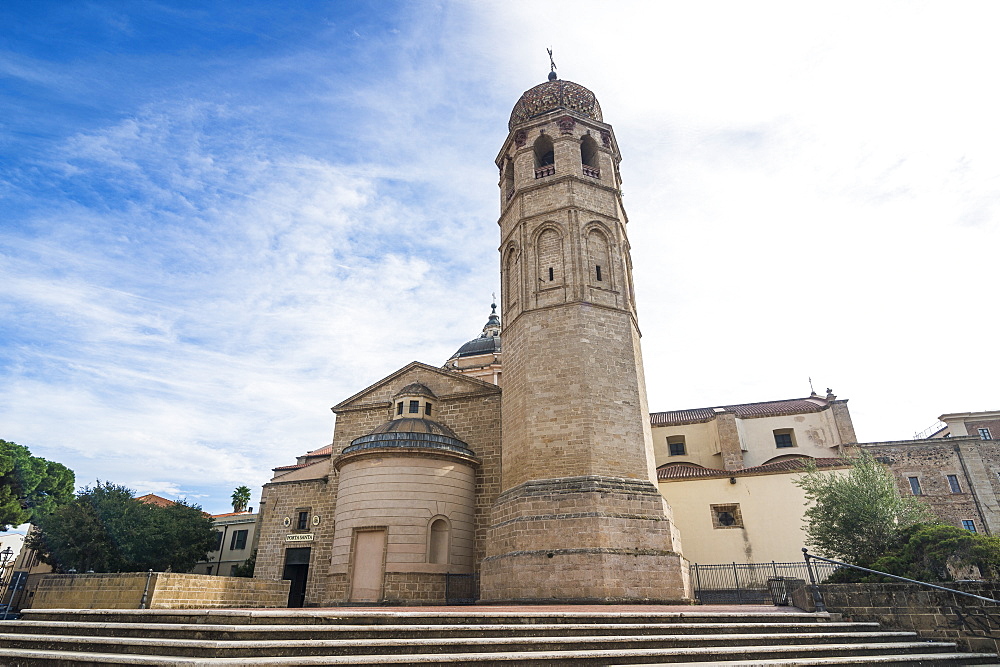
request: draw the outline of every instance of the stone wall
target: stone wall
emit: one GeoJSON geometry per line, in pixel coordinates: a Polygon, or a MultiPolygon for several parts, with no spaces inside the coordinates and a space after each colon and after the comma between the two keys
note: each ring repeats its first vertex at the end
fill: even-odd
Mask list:
{"type": "Polygon", "coordinates": [[[984,441],[974,437],[954,437],[945,439],[938,439],[867,443],[860,446],[891,468],[901,494],[913,495],[908,477],[916,477],[919,481],[922,497],[941,520],[957,527],[965,527],[962,522],[972,520],[978,532],[994,533],[1000,530],[1000,441],[984,441]],[[954,475],[959,484],[959,491],[953,491],[948,480],[948,475],[954,475]]]}
{"type": "MultiPolygon", "coordinates": [[[[825,584],[819,586],[828,611],[843,614],[846,620],[857,622],[879,622],[886,629],[916,631],[922,639],[956,642],[966,651],[1000,652],[1000,604],[994,604],[942,591],[938,591],[913,584],[825,584]]],[[[1000,583],[980,582],[942,584],[946,587],[997,600],[1000,595],[1000,583]]],[[[794,599],[797,606],[811,609],[807,586],[796,592],[794,599]]]]}
{"type": "Polygon", "coordinates": [[[44,575],[34,593],[29,607],[36,609],[138,609],[143,602],[143,593],[147,592],[146,607],[153,609],[248,608],[275,608],[287,606],[288,581],[281,581],[176,573],[139,573],[44,575]]]}
{"type": "MultiPolygon", "coordinates": [[[[305,596],[305,606],[317,606],[324,598],[335,526],[334,509],[339,477],[332,470],[329,476],[321,479],[270,483],[264,486],[260,507],[258,552],[255,570],[255,579],[279,579],[283,576],[286,548],[311,548],[305,596]],[[296,522],[299,509],[310,511],[309,524],[307,530],[297,530],[296,522]],[[295,540],[310,536],[310,540],[290,541],[289,535],[295,540]],[[286,516],[290,525],[284,526],[286,516]]],[[[280,606],[287,606],[287,600],[280,606]]]]}

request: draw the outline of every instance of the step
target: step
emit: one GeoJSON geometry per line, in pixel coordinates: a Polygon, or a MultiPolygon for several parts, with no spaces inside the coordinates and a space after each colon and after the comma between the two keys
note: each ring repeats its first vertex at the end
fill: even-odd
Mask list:
{"type": "Polygon", "coordinates": [[[74,650],[86,646],[92,651],[106,653],[219,657],[322,655],[326,656],[381,655],[424,653],[476,653],[484,650],[520,653],[536,651],[604,650],[609,651],[650,648],[714,648],[730,650],[732,646],[747,647],[772,647],[788,645],[835,645],[912,642],[916,639],[915,633],[899,632],[878,632],[874,633],[794,633],[727,635],[655,635],[471,638],[416,639],[314,640],[217,641],[190,639],[123,638],[55,635],[0,634],[0,645],[9,648],[42,648],[50,650],[74,650]]]}
{"type": "MultiPolygon", "coordinates": [[[[152,656],[8,649],[0,649],[0,661],[9,667],[65,667],[92,665],[234,666],[285,665],[292,667],[300,665],[406,665],[441,666],[474,664],[480,667],[509,667],[513,665],[544,665],[549,667],[604,666],[685,664],[690,666],[746,667],[824,665],[891,665],[895,667],[905,667],[935,663],[943,665],[997,665],[997,656],[993,654],[955,652],[953,643],[949,651],[940,653],[920,652],[921,642],[909,645],[914,650],[908,655],[887,655],[879,652],[879,645],[874,645],[852,656],[827,656],[813,647],[786,647],[779,654],[748,650],[739,650],[723,655],[690,649],[657,649],[622,651],[571,651],[555,652],[412,655],[385,656],[216,658],[212,659],[168,656],[152,656]]],[[[858,651],[857,646],[846,647],[858,651]]]]}
{"type": "Polygon", "coordinates": [[[232,624],[237,625],[277,624],[316,625],[329,624],[346,625],[350,624],[373,625],[488,624],[492,623],[529,625],[539,623],[631,623],[654,622],[689,623],[824,623],[833,619],[829,613],[753,611],[749,612],[645,611],[516,611],[479,608],[467,611],[397,611],[367,608],[363,609],[239,610],[167,610],[159,609],[137,610],[94,610],[24,609],[21,614],[24,620],[131,622],[139,620],[150,623],[232,624]]]}
{"type": "Polygon", "coordinates": [[[670,634],[674,635],[704,633],[717,634],[748,634],[757,631],[774,631],[804,633],[878,631],[878,623],[850,623],[844,622],[768,624],[742,623],[666,623],[558,624],[542,623],[527,625],[513,624],[459,625],[276,625],[231,625],[148,623],[41,621],[20,620],[0,623],[0,633],[51,634],[90,636],[211,639],[218,640],[364,639],[376,637],[389,638],[448,638],[510,636],[537,637],[568,634],[579,636],[670,634]]]}

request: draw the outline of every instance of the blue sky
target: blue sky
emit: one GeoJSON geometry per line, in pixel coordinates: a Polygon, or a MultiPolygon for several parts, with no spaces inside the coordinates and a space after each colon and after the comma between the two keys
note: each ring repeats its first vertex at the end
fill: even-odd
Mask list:
{"type": "Polygon", "coordinates": [[[1000,49],[990,31],[999,11],[989,3],[841,3],[827,7],[803,3],[393,2],[14,2],[0,4],[0,437],[73,467],[81,485],[104,479],[225,511],[232,488],[246,482],[257,497],[272,468],[331,440],[331,405],[414,359],[438,365],[484,325],[491,293],[498,290],[496,154],[506,135],[507,116],[522,91],[544,80],[551,45],[562,76],[595,90],[620,142],[651,409],[664,410],[795,397],[830,386],[850,403],[859,437],[867,441],[912,437],[943,412],[997,409],[995,349],[1000,145],[992,83],[1000,49]]]}

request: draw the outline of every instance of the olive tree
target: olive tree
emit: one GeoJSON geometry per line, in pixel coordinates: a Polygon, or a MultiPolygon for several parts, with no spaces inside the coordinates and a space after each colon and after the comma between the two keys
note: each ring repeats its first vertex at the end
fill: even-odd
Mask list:
{"type": "Polygon", "coordinates": [[[852,564],[869,567],[881,557],[898,549],[904,536],[904,530],[919,523],[934,522],[934,518],[927,505],[917,498],[901,496],[890,471],[867,452],[862,452],[858,457],[850,460],[851,467],[845,471],[821,472],[814,467],[794,482],[805,491],[808,506],[804,514],[806,525],[806,544],[824,556],[842,560],[852,564]]]}

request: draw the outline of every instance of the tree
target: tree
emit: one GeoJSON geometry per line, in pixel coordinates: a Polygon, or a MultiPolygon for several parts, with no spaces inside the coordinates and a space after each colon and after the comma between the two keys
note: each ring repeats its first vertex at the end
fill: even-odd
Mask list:
{"type": "Polygon", "coordinates": [[[252,578],[254,575],[257,553],[256,549],[251,553],[250,557],[241,564],[235,567],[232,572],[232,576],[237,577],[241,577],[252,578]]]}
{"type": "Polygon", "coordinates": [[[872,569],[922,581],[951,581],[954,572],[966,570],[971,566],[978,568],[980,575],[986,579],[995,579],[1000,572],[1000,538],[974,533],[968,530],[945,524],[918,524],[902,531],[902,542],[899,548],[874,562],[872,569]]]}
{"type": "Polygon", "coordinates": [[[46,514],[36,516],[38,531],[29,536],[29,546],[39,551],[41,560],[51,565],[58,571],[128,572],[145,570],[187,572],[214,547],[217,535],[211,518],[197,506],[181,501],[167,507],[162,507],[137,501],[132,491],[126,487],[98,481],[96,486],[84,488],[73,501],[46,514]]]}
{"type": "Polygon", "coordinates": [[[248,486],[242,485],[234,490],[231,498],[234,512],[242,512],[247,510],[251,497],[251,492],[248,486]]]}
{"type": "Polygon", "coordinates": [[[847,472],[821,473],[814,467],[795,482],[805,493],[809,506],[805,512],[807,545],[819,551],[822,555],[869,568],[879,558],[896,550],[902,542],[904,529],[917,524],[934,520],[929,508],[916,497],[901,497],[890,471],[866,452],[862,452],[858,458],[850,460],[851,467],[847,472]]]}
{"type": "Polygon", "coordinates": [[[27,447],[0,439],[0,533],[14,526],[31,521],[35,514],[50,512],[60,505],[67,503],[73,498],[75,479],[73,471],[59,463],[32,456],[27,447]]]}

